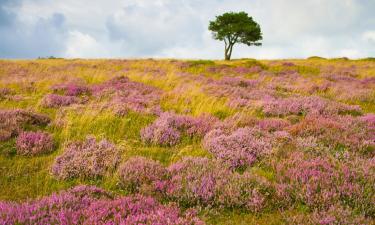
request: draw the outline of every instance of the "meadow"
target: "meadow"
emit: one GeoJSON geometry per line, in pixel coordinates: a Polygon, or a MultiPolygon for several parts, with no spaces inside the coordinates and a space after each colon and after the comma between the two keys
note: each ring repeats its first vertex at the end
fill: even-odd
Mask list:
{"type": "Polygon", "coordinates": [[[56,59],[16,60],[0,60],[0,224],[374,224],[375,217],[375,62],[373,58],[354,60],[344,58],[330,59],[312,57],[308,59],[274,60],[243,59],[228,61],[155,59],[111,60],[56,59]]]}

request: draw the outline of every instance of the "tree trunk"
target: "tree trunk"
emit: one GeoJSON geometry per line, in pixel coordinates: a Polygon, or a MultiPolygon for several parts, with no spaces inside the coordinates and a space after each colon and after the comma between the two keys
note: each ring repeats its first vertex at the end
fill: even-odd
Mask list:
{"type": "Polygon", "coordinates": [[[229,44],[228,46],[225,46],[225,60],[230,60],[231,58],[232,51],[233,47],[233,44],[229,44]]]}

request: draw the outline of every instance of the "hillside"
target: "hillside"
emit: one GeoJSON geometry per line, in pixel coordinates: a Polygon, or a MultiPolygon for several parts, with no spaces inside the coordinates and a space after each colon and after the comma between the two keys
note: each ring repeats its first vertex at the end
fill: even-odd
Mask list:
{"type": "Polygon", "coordinates": [[[191,60],[88,60],[78,59],[0,60],[0,224],[62,222],[73,223],[91,223],[129,217],[127,222],[153,221],[149,217],[158,218],[160,223],[199,224],[281,224],[285,223],[316,224],[329,224],[333,220],[356,224],[369,224],[375,220],[375,157],[375,60],[322,59],[318,57],[304,60],[259,60],[245,59],[229,61],[191,60]],[[30,207],[37,211],[33,219],[27,218],[30,207]],[[127,214],[125,205],[136,210],[127,214]],[[113,208],[118,214],[110,214],[113,208]]]}

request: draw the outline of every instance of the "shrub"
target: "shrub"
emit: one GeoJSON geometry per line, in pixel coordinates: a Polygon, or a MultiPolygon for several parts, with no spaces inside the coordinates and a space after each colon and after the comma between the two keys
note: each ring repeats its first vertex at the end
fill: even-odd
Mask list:
{"type": "Polygon", "coordinates": [[[50,122],[50,118],[42,114],[34,113],[33,112],[19,109],[13,110],[0,110],[0,141],[5,141],[13,137],[18,135],[23,130],[25,126],[37,126],[37,127],[46,125],[50,122]]]}
{"type": "Polygon", "coordinates": [[[330,115],[346,113],[355,113],[360,114],[361,110],[359,106],[353,106],[335,102],[324,99],[319,97],[313,96],[307,97],[294,97],[283,99],[272,99],[265,101],[263,107],[263,111],[266,115],[277,116],[284,116],[292,114],[315,114],[330,115]]]}
{"type": "Polygon", "coordinates": [[[183,133],[191,137],[195,136],[197,137],[201,137],[211,129],[216,120],[212,117],[208,116],[203,116],[196,118],[191,116],[179,115],[171,112],[161,113],[160,117],[147,127],[141,130],[141,137],[144,142],[149,143],[163,145],[167,145],[171,146],[177,144],[180,140],[183,133]]]}
{"type": "Polygon", "coordinates": [[[155,114],[153,113],[159,112],[160,108],[159,104],[162,91],[154,87],[138,82],[131,81],[128,77],[120,76],[112,79],[106,82],[92,86],[91,90],[94,96],[98,98],[105,96],[109,96],[108,105],[110,107],[115,107],[122,106],[137,112],[155,114]]]}
{"type": "Polygon", "coordinates": [[[128,160],[122,164],[119,168],[119,174],[121,183],[124,187],[132,192],[143,192],[154,191],[162,188],[163,182],[164,184],[167,177],[167,170],[159,163],[153,160],[137,156],[139,157],[133,157],[128,160]]]}
{"type": "Polygon", "coordinates": [[[42,105],[45,107],[56,108],[64,106],[69,106],[69,105],[81,103],[81,99],[77,97],[73,96],[69,96],[54,94],[47,94],[42,100],[42,105]]]}
{"type": "Polygon", "coordinates": [[[117,198],[115,198],[109,193],[93,186],[77,186],[75,188],[33,201],[18,204],[16,203],[0,202],[0,224],[179,224],[183,225],[200,224],[204,224],[196,215],[195,211],[188,209],[185,213],[181,213],[179,208],[174,205],[162,205],[151,197],[144,197],[140,195],[117,198]]]}
{"type": "Polygon", "coordinates": [[[341,162],[330,158],[326,156],[308,157],[299,152],[295,152],[285,159],[280,162],[275,162],[274,166],[276,174],[276,188],[277,192],[283,201],[289,203],[301,203],[313,209],[322,210],[328,210],[330,206],[337,204],[345,204],[369,215],[373,214],[374,210],[372,204],[374,193],[373,183],[374,181],[374,166],[373,162],[365,160],[357,160],[353,155],[349,157],[349,160],[341,162]]]}
{"type": "Polygon", "coordinates": [[[268,131],[269,132],[276,131],[280,131],[284,129],[290,125],[290,123],[289,121],[277,118],[266,118],[257,122],[257,126],[262,130],[268,131]]]}
{"type": "Polygon", "coordinates": [[[346,208],[340,205],[332,205],[328,210],[318,211],[316,210],[312,213],[305,215],[296,215],[286,218],[286,222],[289,224],[315,224],[324,225],[343,224],[354,225],[363,224],[371,224],[371,219],[366,218],[362,215],[359,215],[354,212],[350,208],[346,208]]]}
{"type": "Polygon", "coordinates": [[[219,161],[205,158],[196,158],[188,157],[170,166],[168,169],[171,176],[166,189],[167,196],[180,202],[181,204],[186,205],[217,206],[222,207],[242,207],[254,211],[258,211],[265,207],[266,201],[266,193],[269,186],[268,184],[256,179],[253,175],[246,173],[242,175],[233,172],[219,161]]]}
{"type": "Polygon", "coordinates": [[[102,199],[112,199],[112,196],[107,192],[93,186],[78,186],[66,191],[61,191],[60,193],[32,201],[21,203],[0,202],[0,224],[78,224],[81,222],[82,212],[85,209],[95,201],[102,199]]]}
{"type": "Polygon", "coordinates": [[[288,129],[291,134],[297,137],[307,138],[311,135],[313,137],[320,143],[334,151],[344,147],[348,150],[361,152],[365,153],[367,149],[374,145],[373,141],[373,133],[374,129],[366,121],[366,117],[337,116],[328,117],[322,116],[307,116],[304,120],[292,126],[288,129]]]}
{"type": "Polygon", "coordinates": [[[84,94],[88,94],[90,93],[90,89],[87,86],[79,84],[69,83],[62,83],[64,84],[53,85],[51,89],[55,92],[62,92],[63,95],[70,96],[79,96],[84,94]]]}
{"type": "Polygon", "coordinates": [[[52,136],[50,134],[43,132],[38,131],[36,132],[22,132],[18,137],[16,143],[17,150],[17,154],[24,155],[36,155],[50,152],[53,150],[54,144],[52,136]]]}
{"type": "Polygon", "coordinates": [[[73,142],[67,145],[62,155],[57,157],[52,167],[52,174],[60,179],[66,179],[79,177],[86,178],[94,178],[104,176],[106,172],[115,169],[120,159],[120,155],[118,150],[115,145],[104,139],[98,142],[92,137],[87,137],[85,142],[73,142]]]}
{"type": "Polygon", "coordinates": [[[174,224],[181,225],[204,224],[196,215],[195,211],[189,210],[185,213],[181,213],[179,208],[173,204],[164,206],[151,197],[145,197],[138,195],[134,196],[124,197],[109,201],[104,200],[95,202],[88,207],[83,213],[85,220],[83,224],[163,224],[170,225],[174,224]]]}
{"type": "Polygon", "coordinates": [[[244,128],[240,128],[231,133],[227,134],[226,132],[221,129],[215,129],[210,132],[205,136],[204,140],[204,144],[205,148],[209,151],[216,157],[222,160],[227,163],[233,168],[237,168],[252,165],[263,156],[268,153],[269,153],[272,148],[271,140],[269,136],[265,133],[255,128],[246,127],[244,128]]]}

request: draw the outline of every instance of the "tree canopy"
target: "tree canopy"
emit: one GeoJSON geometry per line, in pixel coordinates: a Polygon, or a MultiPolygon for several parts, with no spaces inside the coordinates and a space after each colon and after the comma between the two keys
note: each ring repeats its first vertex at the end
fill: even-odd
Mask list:
{"type": "Polygon", "coordinates": [[[234,44],[239,43],[245,44],[249,46],[253,45],[258,46],[262,44],[258,41],[262,40],[262,35],[260,25],[256,22],[245,12],[228,12],[221,15],[216,16],[216,20],[210,22],[209,26],[209,30],[212,31],[213,38],[225,42],[225,59],[230,60],[234,44]]]}

